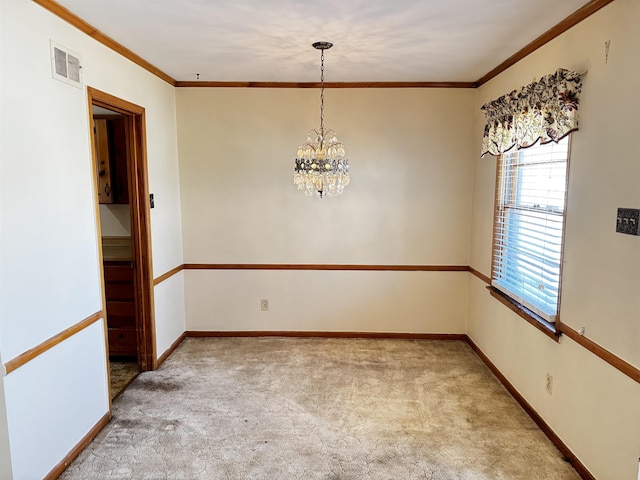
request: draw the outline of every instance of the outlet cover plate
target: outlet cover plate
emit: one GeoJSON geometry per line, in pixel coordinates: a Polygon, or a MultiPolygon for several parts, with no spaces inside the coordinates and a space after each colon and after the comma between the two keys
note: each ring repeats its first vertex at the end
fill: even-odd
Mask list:
{"type": "Polygon", "coordinates": [[[548,394],[551,395],[552,395],[553,391],[553,376],[549,373],[547,373],[546,376],[546,384],[545,388],[548,394]]]}
{"type": "Polygon", "coordinates": [[[624,208],[618,208],[617,215],[616,232],[633,235],[640,236],[640,209],[624,208]]]}

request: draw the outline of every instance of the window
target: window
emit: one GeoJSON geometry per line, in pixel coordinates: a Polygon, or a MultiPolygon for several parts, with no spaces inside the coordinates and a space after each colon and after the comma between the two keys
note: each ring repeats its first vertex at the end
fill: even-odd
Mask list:
{"type": "MultiPolygon", "coordinates": [[[[569,135],[562,140],[541,145],[537,144],[531,147],[503,154],[498,161],[498,165],[492,271],[492,286],[523,307],[537,319],[552,323],[556,321],[559,297],[568,165],[569,135]]],[[[548,326],[554,331],[553,325],[548,326]]]]}

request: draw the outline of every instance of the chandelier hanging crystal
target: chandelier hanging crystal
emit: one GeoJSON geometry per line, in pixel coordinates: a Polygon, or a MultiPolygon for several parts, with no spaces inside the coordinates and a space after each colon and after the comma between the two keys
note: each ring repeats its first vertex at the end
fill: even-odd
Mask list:
{"type": "Polygon", "coordinates": [[[307,196],[331,197],[342,194],[345,188],[349,183],[349,161],[344,158],[345,152],[343,144],[338,141],[335,132],[324,128],[324,51],[334,46],[329,42],[316,42],[311,45],[321,51],[321,83],[320,106],[320,128],[310,130],[307,137],[306,143],[298,147],[297,155],[294,168],[294,183],[299,190],[304,190],[307,196]]]}

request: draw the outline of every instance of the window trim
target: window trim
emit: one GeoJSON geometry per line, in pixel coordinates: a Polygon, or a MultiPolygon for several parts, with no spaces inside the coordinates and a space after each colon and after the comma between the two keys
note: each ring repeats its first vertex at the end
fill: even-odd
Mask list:
{"type": "Polygon", "coordinates": [[[557,342],[559,342],[560,334],[559,315],[555,323],[549,322],[536,314],[501,291],[490,285],[486,287],[489,291],[490,295],[539,330],[557,342]]]}
{"type": "MultiPolygon", "coordinates": [[[[561,309],[563,274],[566,233],[566,223],[568,207],[568,197],[572,144],[572,135],[568,134],[568,142],[566,166],[565,191],[562,236],[560,259],[557,311],[554,322],[550,322],[541,317],[522,304],[491,284],[486,287],[494,298],[549,337],[558,342],[561,332],[561,309]]],[[[512,152],[511,151],[496,157],[496,168],[494,194],[494,209],[492,235],[491,274],[489,280],[493,281],[495,263],[497,252],[497,247],[495,242],[498,226],[498,221],[502,184],[502,168],[503,156],[512,152]]],[[[534,148],[539,145],[539,141],[530,146],[534,148]]]]}

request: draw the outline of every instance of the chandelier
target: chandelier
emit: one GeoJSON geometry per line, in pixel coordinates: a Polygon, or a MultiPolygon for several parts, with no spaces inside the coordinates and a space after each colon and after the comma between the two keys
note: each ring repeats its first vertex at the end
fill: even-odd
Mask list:
{"type": "Polygon", "coordinates": [[[345,188],[349,183],[349,165],[348,160],[344,158],[345,152],[343,144],[338,142],[335,132],[324,128],[324,51],[334,46],[329,42],[316,42],[311,45],[321,51],[321,83],[320,106],[320,128],[310,130],[307,137],[306,143],[298,147],[297,155],[294,168],[294,183],[299,190],[304,190],[306,196],[331,197],[342,194],[345,188]]]}

